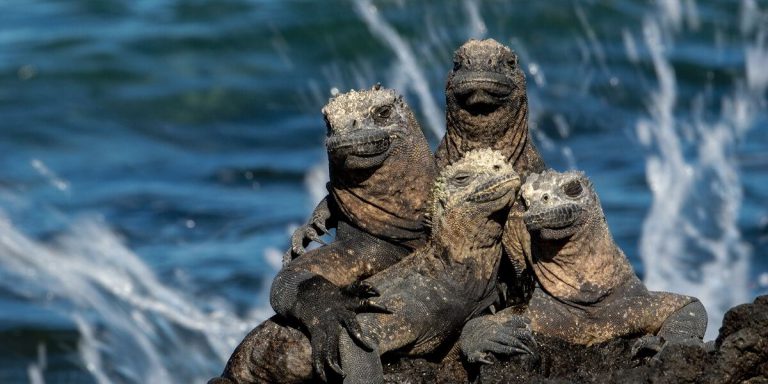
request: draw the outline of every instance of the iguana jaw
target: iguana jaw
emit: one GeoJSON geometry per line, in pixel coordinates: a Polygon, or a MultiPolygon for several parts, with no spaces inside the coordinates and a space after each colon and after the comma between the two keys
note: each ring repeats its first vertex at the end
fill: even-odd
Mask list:
{"type": "Polygon", "coordinates": [[[397,128],[392,127],[370,127],[340,134],[334,134],[326,140],[326,144],[331,161],[343,162],[346,169],[364,169],[376,167],[380,165],[388,158],[393,147],[393,142],[399,136],[397,128]]]}
{"type": "Polygon", "coordinates": [[[496,111],[507,102],[516,86],[508,77],[498,73],[490,71],[463,71],[464,70],[455,73],[452,81],[454,86],[452,90],[456,99],[458,106],[473,116],[480,115],[488,115],[496,111]]]}
{"type": "Polygon", "coordinates": [[[574,172],[559,173],[552,171],[546,171],[539,174],[529,175],[525,183],[521,188],[521,195],[526,206],[526,211],[523,216],[524,223],[531,234],[541,239],[548,240],[557,240],[571,237],[580,231],[587,223],[594,205],[594,196],[591,185],[582,173],[574,172]]]}
{"type": "Polygon", "coordinates": [[[488,203],[498,201],[505,206],[511,202],[512,198],[520,184],[520,180],[517,174],[507,174],[494,177],[487,181],[476,187],[472,194],[468,196],[467,201],[474,203],[488,203]]]}
{"type": "Polygon", "coordinates": [[[581,206],[572,202],[571,204],[564,204],[552,207],[531,207],[524,213],[523,218],[527,228],[531,233],[545,240],[554,240],[567,238],[575,234],[583,224],[581,206]]]}

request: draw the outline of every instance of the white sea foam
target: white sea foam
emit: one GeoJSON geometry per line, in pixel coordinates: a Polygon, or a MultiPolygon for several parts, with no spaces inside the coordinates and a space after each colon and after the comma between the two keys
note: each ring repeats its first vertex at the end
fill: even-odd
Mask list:
{"type": "MultiPolygon", "coordinates": [[[[219,371],[235,346],[250,327],[270,314],[266,307],[256,311],[251,318],[240,318],[231,308],[220,306],[210,310],[201,309],[204,304],[167,285],[102,222],[95,219],[85,219],[72,223],[68,231],[51,243],[44,243],[31,238],[18,230],[4,213],[0,212],[0,267],[3,271],[2,289],[26,298],[71,318],[80,333],[79,354],[86,368],[98,383],[125,382],[202,382],[219,371]]],[[[37,363],[29,368],[30,381],[43,383],[45,363],[37,363]]]]}
{"type": "Polygon", "coordinates": [[[368,27],[375,36],[391,47],[392,51],[396,55],[404,73],[410,81],[408,85],[415,93],[419,100],[419,106],[426,119],[426,124],[435,137],[440,138],[445,131],[443,113],[431,94],[429,83],[423,69],[419,64],[411,46],[380,14],[377,7],[369,0],[355,2],[356,8],[368,27]]]}
{"type": "MultiPolygon", "coordinates": [[[[742,190],[737,161],[734,155],[738,142],[753,125],[765,88],[762,78],[750,74],[768,66],[768,56],[763,55],[765,48],[759,33],[756,43],[746,47],[746,87],[741,85],[743,80],[735,79],[732,93],[722,98],[719,117],[704,113],[703,96],[699,96],[689,107],[679,105],[675,72],[668,58],[676,29],[680,28],[680,2],[665,1],[660,3],[665,14],[661,18],[667,24],[659,24],[650,16],[644,23],[645,42],[649,50],[658,82],[658,89],[649,96],[649,116],[637,123],[637,138],[649,151],[646,160],[646,175],[653,198],[652,205],[643,225],[640,250],[645,267],[645,281],[650,289],[673,291],[698,297],[707,309],[709,317],[707,339],[715,338],[724,312],[732,306],[749,300],[748,273],[751,252],[742,239],[738,225],[738,217],[742,199],[742,190]]],[[[695,5],[687,4],[690,19],[695,5]]]]}
{"type": "Polygon", "coordinates": [[[69,183],[61,178],[53,171],[42,161],[38,159],[32,159],[29,164],[42,176],[53,186],[57,189],[63,192],[68,192],[70,188],[69,183]]]}
{"type": "Polygon", "coordinates": [[[27,370],[30,384],[44,384],[44,373],[47,368],[47,349],[45,344],[40,343],[42,344],[38,344],[37,353],[37,361],[29,365],[27,370]]]}
{"type": "Polygon", "coordinates": [[[464,0],[464,6],[469,23],[468,37],[477,39],[481,39],[485,37],[487,33],[487,29],[486,25],[481,16],[477,0],[464,0]]]}

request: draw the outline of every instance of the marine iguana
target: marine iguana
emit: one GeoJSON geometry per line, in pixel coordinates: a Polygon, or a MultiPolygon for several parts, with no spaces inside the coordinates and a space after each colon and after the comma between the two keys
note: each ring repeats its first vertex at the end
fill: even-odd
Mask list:
{"type": "Polygon", "coordinates": [[[525,75],[518,61],[518,56],[509,48],[492,39],[480,40],[470,39],[455,51],[453,59],[453,68],[449,73],[446,85],[446,134],[437,148],[435,155],[436,161],[440,169],[462,157],[464,153],[472,149],[489,148],[500,151],[523,180],[532,172],[542,172],[545,166],[529,135],[528,124],[528,102],[525,75]]]}
{"type": "Polygon", "coordinates": [[[546,171],[540,174],[530,175],[521,188],[521,195],[527,208],[523,218],[531,238],[521,233],[523,248],[511,252],[522,252],[533,269],[538,284],[524,312],[520,316],[511,308],[495,314],[496,321],[522,316],[528,319],[533,331],[562,339],[572,343],[589,345],[628,335],[643,335],[634,347],[635,354],[643,349],[659,350],[667,343],[701,343],[707,324],[706,310],[697,298],[672,293],[648,291],[635,274],[627,258],[612,238],[597,195],[591,183],[583,173],[573,171],[562,173],[546,171]]]}
{"type": "Polygon", "coordinates": [[[323,109],[328,131],[327,145],[330,171],[329,195],[318,207],[313,217],[329,217],[337,228],[335,241],[287,262],[273,281],[270,302],[277,315],[258,326],[245,338],[233,353],[222,376],[231,380],[219,379],[219,382],[290,382],[294,379],[301,381],[312,373],[312,367],[293,357],[309,351],[310,347],[296,341],[306,339],[300,330],[308,334],[316,373],[324,380],[325,370],[323,358],[338,339],[338,334],[345,329],[360,338],[364,338],[355,319],[356,312],[381,310],[367,301],[377,292],[359,281],[396,263],[426,242],[425,215],[435,175],[435,165],[426,140],[412,112],[403,99],[392,90],[382,89],[377,85],[371,90],[347,92],[333,97],[323,109]]]}
{"type": "Polygon", "coordinates": [[[431,217],[432,225],[430,240],[426,246],[416,251],[401,262],[369,278],[365,282],[376,289],[380,296],[369,300],[374,304],[387,308],[390,313],[359,313],[357,319],[363,332],[369,333],[374,343],[372,348],[359,346],[347,333],[341,333],[340,350],[341,368],[345,374],[344,383],[375,383],[384,380],[379,355],[392,351],[409,355],[435,354],[450,348],[464,323],[470,318],[486,308],[496,297],[496,277],[502,254],[501,235],[508,211],[515,199],[521,180],[501,152],[483,149],[470,151],[462,158],[443,169],[435,184],[431,217]]]}
{"type": "Polygon", "coordinates": [[[353,91],[335,96],[322,110],[328,130],[327,146],[329,158],[330,180],[326,187],[330,193],[317,205],[306,224],[299,227],[292,235],[290,248],[284,257],[284,265],[294,258],[303,254],[307,245],[312,241],[324,243],[320,236],[328,233],[328,228],[336,228],[340,219],[378,238],[389,240],[415,250],[425,239],[423,217],[429,190],[436,175],[434,160],[420,127],[408,105],[392,90],[381,89],[378,83],[372,90],[359,92],[353,91]]]}
{"type": "MultiPolygon", "coordinates": [[[[525,75],[520,65],[517,55],[509,48],[492,39],[480,40],[470,39],[454,52],[453,68],[449,73],[446,86],[446,111],[447,131],[435,154],[439,169],[457,160],[467,151],[478,148],[490,148],[500,151],[523,180],[531,173],[542,172],[546,167],[531,139],[528,127],[528,101],[525,75]]],[[[471,363],[491,352],[498,353],[520,352],[517,340],[530,332],[524,322],[483,317],[468,324],[462,333],[463,349],[471,363]]],[[[499,272],[499,301],[493,305],[499,308],[524,303],[532,291],[533,281],[522,254],[507,254],[499,272]]],[[[506,234],[519,232],[526,227],[522,220],[522,204],[516,204],[510,212],[506,225],[503,243],[508,243],[519,240],[506,234]]],[[[520,247],[505,245],[506,250],[520,247]]]]}

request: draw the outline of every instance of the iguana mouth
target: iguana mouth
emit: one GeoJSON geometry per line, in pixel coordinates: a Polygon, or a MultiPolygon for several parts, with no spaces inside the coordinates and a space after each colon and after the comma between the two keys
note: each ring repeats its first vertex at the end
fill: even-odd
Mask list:
{"type": "Polygon", "coordinates": [[[453,92],[460,107],[473,115],[487,115],[495,111],[502,105],[503,105],[514,90],[514,84],[505,76],[498,73],[485,71],[474,71],[467,73],[458,73],[454,76],[453,83],[453,92]]]}
{"type": "Polygon", "coordinates": [[[390,148],[391,142],[391,134],[388,130],[382,129],[362,129],[353,132],[333,135],[326,140],[326,145],[329,152],[336,156],[345,156],[352,155],[362,157],[370,157],[382,154],[390,148]]]}
{"type": "Polygon", "coordinates": [[[578,204],[565,204],[554,207],[548,208],[530,209],[524,213],[523,218],[527,228],[529,231],[552,230],[560,230],[571,227],[577,222],[581,208],[578,204]]]}
{"type": "Polygon", "coordinates": [[[343,166],[348,169],[370,169],[380,166],[389,157],[393,147],[393,139],[397,137],[403,137],[404,132],[395,125],[391,126],[359,129],[351,132],[338,133],[331,135],[326,141],[326,145],[328,150],[329,158],[335,162],[343,162],[343,166]]]}
{"type": "Polygon", "coordinates": [[[498,200],[515,190],[512,186],[513,182],[517,180],[519,181],[519,177],[514,174],[510,174],[493,178],[475,188],[474,192],[470,196],[468,200],[475,203],[482,203],[498,200]]]}

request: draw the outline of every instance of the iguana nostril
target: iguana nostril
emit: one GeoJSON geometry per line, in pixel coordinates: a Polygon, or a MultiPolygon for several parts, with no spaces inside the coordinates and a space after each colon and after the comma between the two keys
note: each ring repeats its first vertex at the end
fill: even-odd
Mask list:
{"type": "Polygon", "coordinates": [[[545,203],[546,202],[550,199],[549,198],[548,194],[544,194],[542,197],[542,199],[545,203]]]}

